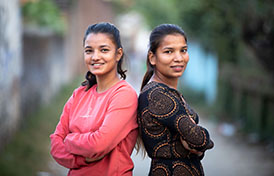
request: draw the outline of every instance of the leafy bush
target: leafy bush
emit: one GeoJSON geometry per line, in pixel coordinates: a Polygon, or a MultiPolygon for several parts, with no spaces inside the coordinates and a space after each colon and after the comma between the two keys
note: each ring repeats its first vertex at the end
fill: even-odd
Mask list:
{"type": "Polygon", "coordinates": [[[62,35],[65,31],[65,22],[58,7],[56,5],[52,0],[38,0],[36,1],[30,1],[22,5],[22,11],[24,19],[25,24],[28,25],[42,27],[46,27],[62,35]]]}

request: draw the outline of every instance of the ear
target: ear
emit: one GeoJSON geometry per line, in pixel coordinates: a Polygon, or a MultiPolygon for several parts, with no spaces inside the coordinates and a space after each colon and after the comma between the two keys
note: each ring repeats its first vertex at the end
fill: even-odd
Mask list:
{"type": "Polygon", "coordinates": [[[155,54],[154,54],[150,51],[149,50],[148,57],[149,61],[151,64],[152,65],[156,65],[156,58],[155,54]]]}
{"type": "Polygon", "coordinates": [[[116,54],[116,61],[119,62],[119,61],[123,55],[123,48],[118,48],[116,54]]]}

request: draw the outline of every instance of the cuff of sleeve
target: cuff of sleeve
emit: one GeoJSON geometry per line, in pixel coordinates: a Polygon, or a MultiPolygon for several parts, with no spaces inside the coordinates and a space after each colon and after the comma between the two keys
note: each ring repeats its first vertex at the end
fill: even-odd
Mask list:
{"type": "Polygon", "coordinates": [[[204,152],[200,157],[199,155],[199,159],[202,160],[204,158],[205,154],[204,152]]]}
{"type": "Polygon", "coordinates": [[[76,161],[77,165],[81,166],[85,166],[89,164],[85,162],[85,158],[81,156],[77,155],[76,157],[76,161]]]}
{"type": "Polygon", "coordinates": [[[207,148],[208,149],[212,149],[214,146],[214,142],[211,140],[210,140],[208,145],[207,148]]]}

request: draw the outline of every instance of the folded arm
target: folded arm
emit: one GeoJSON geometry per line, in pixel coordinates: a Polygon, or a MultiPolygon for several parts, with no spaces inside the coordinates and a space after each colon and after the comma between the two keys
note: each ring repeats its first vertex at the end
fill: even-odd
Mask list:
{"type": "Polygon", "coordinates": [[[100,158],[108,153],[112,150],[133,130],[138,127],[136,118],[137,100],[137,96],[135,92],[130,93],[130,95],[126,89],[121,89],[118,93],[113,96],[106,113],[105,119],[102,125],[98,130],[94,132],[80,133],[71,133],[66,136],[65,141],[65,148],[70,152],[77,155],[81,155],[85,157],[92,158],[100,158]]]}
{"type": "Polygon", "coordinates": [[[64,140],[67,135],[69,132],[68,125],[69,127],[69,113],[71,104],[73,100],[73,95],[68,101],[65,106],[64,108],[58,124],[55,131],[51,136],[50,134],[51,144],[51,150],[50,152],[53,158],[61,165],[67,168],[79,168],[80,166],[87,165],[86,161],[85,163],[85,158],[81,156],[72,154],[68,151],[65,149],[64,140]]]}
{"type": "Polygon", "coordinates": [[[152,116],[156,119],[161,123],[169,128],[169,129],[177,131],[181,135],[182,139],[187,143],[189,148],[202,152],[213,147],[213,143],[210,139],[208,131],[204,128],[196,124],[194,120],[187,114],[187,110],[185,108],[181,103],[179,99],[167,91],[161,88],[159,88],[151,92],[146,98],[148,98],[148,110],[152,116]]]}

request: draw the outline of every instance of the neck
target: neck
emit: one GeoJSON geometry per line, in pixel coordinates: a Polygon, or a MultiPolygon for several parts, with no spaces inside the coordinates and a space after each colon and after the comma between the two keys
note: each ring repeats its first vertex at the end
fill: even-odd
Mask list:
{"type": "Polygon", "coordinates": [[[107,90],[117,83],[117,82],[121,81],[120,80],[117,74],[113,74],[112,76],[108,76],[108,77],[104,75],[105,76],[96,76],[97,84],[97,92],[99,93],[103,92],[107,90]]]}
{"type": "Polygon", "coordinates": [[[177,86],[179,78],[169,78],[162,76],[156,75],[158,74],[153,74],[152,78],[150,79],[153,81],[165,84],[168,86],[177,90],[177,86]]]}

